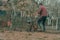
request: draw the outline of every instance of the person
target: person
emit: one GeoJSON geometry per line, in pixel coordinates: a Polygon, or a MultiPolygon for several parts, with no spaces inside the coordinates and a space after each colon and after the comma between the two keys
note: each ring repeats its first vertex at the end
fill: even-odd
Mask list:
{"type": "Polygon", "coordinates": [[[26,18],[28,19],[26,20],[28,24],[29,27],[27,27],[27,31],[30,32],[32,28],[31,26],[32,24],[32,19],[30,14],[28,14],[26,18]]]}
{"type": "Polygon", "coordinates": [[[11,25],[12,24],[10,20],[8,20],[7,25],[9,28],[11,25]]]}
{"type": "Polygon", "coordinates": [[[29,26],[27,31],[30,32],[35,31],[33,32],[37,31],[37,26],[35,22],[36,21],[32,19],[35,19],[31,17],[33,16],[29,14],[27,16],[27,22],[29,25],[27,26],[29,26]]]}
{"type": "Polygon", "coordinates": [[[36,13],[37,13],[39,17],[37,22],[39,27],[43,29],[42,31],[46,32],[45,31],[45,25],[46,19],[48,15],[47,14],[47,10],[45,6],[41,3],[40,4],[39,9],[38,9],[36,13]],[[41,24],[41,22],[43,26],[42,28],[40,24],[41,24]]]}

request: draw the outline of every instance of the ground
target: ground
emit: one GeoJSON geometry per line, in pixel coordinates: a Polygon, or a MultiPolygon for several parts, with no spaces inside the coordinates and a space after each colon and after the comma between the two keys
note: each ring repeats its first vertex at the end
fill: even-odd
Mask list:
{"type": "Polygon", "coordinates": [[[60,34],[57,34],[45,32],[20,32],[16,31],[8,32],[10,31],[6,31],[4,32],[0,32],[0,40],[60,40],[60,34]]]}

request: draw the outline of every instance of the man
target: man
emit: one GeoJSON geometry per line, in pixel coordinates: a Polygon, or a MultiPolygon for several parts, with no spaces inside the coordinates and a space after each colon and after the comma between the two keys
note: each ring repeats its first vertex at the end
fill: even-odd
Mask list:
{"type": "Polygon", "coordinates": [[[46,10],[45,5],[44,7],[42,3],[40,3],[40,6],[37,12],[39,16],[38,23],[38,24],[40,28],[40,23],[42,23],[43,27],[42,26],[44,32],[45,30],[45,24],[47,16],[47,8],[46,10]]]}
{"type": "Polygon", "coordinates": [[[27,30],[28,32],[32,30],[32,19],[30,14],[28,14],[26,18],[27,18],[27,22],[29,27],[27,27],[27,30]]]}
{"type": "Polygon", "coordinates": [[[9,28],[11,25],[12,24],[10,20],[8,20],[7,25],[9,28]]]}

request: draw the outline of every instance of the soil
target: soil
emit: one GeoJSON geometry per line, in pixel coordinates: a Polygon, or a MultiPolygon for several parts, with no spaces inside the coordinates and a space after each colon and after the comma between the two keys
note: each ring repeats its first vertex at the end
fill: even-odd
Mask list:
{"type": "Polygon", "coordinates": [[[45,32],[25,32],[13,31],[9,32],[11,31],[3,31],[5,32],[0,32],[0,40],[60,40],[60,34],[51,33],[45,32]]]}

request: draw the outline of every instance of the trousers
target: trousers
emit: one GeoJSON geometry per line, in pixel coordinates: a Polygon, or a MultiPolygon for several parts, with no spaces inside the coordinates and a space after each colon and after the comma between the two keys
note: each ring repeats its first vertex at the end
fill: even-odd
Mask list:
{"type": "Polygon", "coordinates": [[[45,24],[47,17],[48,16],[41,16],[43,17],[39,18],[37,22],[39,27],[41,28],[41,24],[40,26],[41,22],[43,26],[42,27],[43,31],[45,31],[46,27],[45,29],[45,24]]]}

